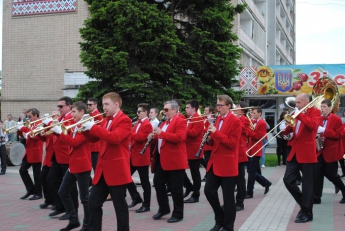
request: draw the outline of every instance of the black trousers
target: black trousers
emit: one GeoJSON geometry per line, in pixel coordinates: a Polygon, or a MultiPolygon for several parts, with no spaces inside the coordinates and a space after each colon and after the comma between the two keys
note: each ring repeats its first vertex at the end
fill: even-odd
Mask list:
{"type": "Polygon", "coordinates": [[[277,141],[277,146],[276,150],[277,154],[278,164],[280,166],[282,160],[282,162],[285,166],[286,164],[286,159],[288,154],[287,151],[288,151],[287,146],[287,140],[282,139],[277,137],[276,139],[277,141]]]}
{"type": "Polygon", "coordinates": [[[294,198],[304,212],[312,213],[313,203],[313,187],[314,171],[315,163],[298,163],[295,155],[292,160],[287,163],[286,169],[283,180],[285,185],[287,189],[294,198]],[[302,192],[299,188],[295,183],[300,175],[300,170],[303,176],[302,181],[302,192]]]}
{"type": "Polygon", "coordinates": [[[268,184],[270,183],[265,177],[261,175],[261,171],[259,163],[261,157],[259,156],[255,156],[250,158],[249,157],[249,161],[247,169],[248,174],[247,193],[248,195],[252,195],[253,193],[255,181],[257,181],[260,185],[264,187],[268,184]]]}
{"type": "Polygon", "coordinates": [[[42,185],[44,198],[45,198],[45,203],[49,204],[53,204],[53,197],[51,192],[50,187],[47,180],[47,177],[50,170],[50,167],[46,166],[43,166],[41,171],[41,175],[40,177],[42,185]]]}
{"type": "Polygon", "coordinates": [[[71,194],[73,187],[76,187],[76,183],[78,184],[79,192],[80,199],[83,206],[84,212],[83,228],[89,228],[90,222],[90,215],[88,203],[89,199],[89,184],[91,171],[84,172],[80,173],[76,173],[74,174],[67,170],[64,177],[58,193],[65,208],[68,215],[69,213],[69,219],[70,223],[78,223],[78,214],[77,210],[74,206],[73,201],[71,197],[71,194]]]}
{"type": "Polygon", "coordinates": [[[245,171],[245,167],[247,163],[248,162],[243,162],[238,164],[238,169],[239,173],[236,179],[237,190],[236,199],[236,205],[243,207],[244,207],[244,205],[243,203],[246,196],[246,186],[245,171]]]}
{"type": "Polygon", "coordinates": [[[213,171],[213,165],[208,172],[205,186],[204,191],[205,195],[213,210],[215,214],[215,220],[217,225],[221,225],[225,229],[230,230],[234,230],[234,225],[236,214],[234,192],[237,177],[220,177],[215,175],[213,171]],[[222,209],[220,203],[218,195],[218,190],[221,186],[223,197],[224,205],[224,209],[222,209]]]}
{"type": "Polygon", "coordinates": [[[96,170],[96,167],[97,165],[99,152],[91,152],[91,155],[92,167],[95,173],[96,170]]]}
{"type": "Polygon", "coordinates": [[[200,170],[200,165],[201,159],[197,159],[195,160],[188,160],[189,166],[190,169],[193,182],[193,185],[191,182],[186,173],[185,171],[184,174],[184,186],[185,188],[193,191],[192,197],[197,198],[197,200],[200,196],[201,180],[200,170]]]}
{"type": "Polygon", "coordinates": [[[115,210],[117,222],[117,231],[129,231],[129,215],[128,206],[125,197],[127,185],[128,184],[116,186],[108,186],[105,181],[104,176],[102,175],[97,185],[94,185],[91,190],[89,197],[90,221],[90,231],[102,231],[102,220],[103,212],[102,207],[104,202],[105,202],[108,195],[110,193],[113,204],[115,210]]]}
{"type": "Polygon", "coordinates": [[[22,161],[21,168],[20,166],[19,172],[23,182],[26,188],[27,192],[29,192],[35,195],[42,196],[42,186],[40,177],[41,173],[41,167],[42,163],[41,162],[37,163],[28,163],[27,158],[27,156],[25,156],[22,161]],[[28,170],[32,165],[34,180],[34,184],[28,172],[28,170]]]}
{"type": "MultiPolygon", "coordinates": [[[[131,174],[132,176],[135,171],[138,171],[140,179],[141,184],[143,189],[143,198],[144,198],[143,202],[143,206],[148,207],[150,207],[151,195],[151,185],[149,179],[149,166],[133,166],[131,161],[131,174]]],[[[141,199],[140,195],[136,188],[136,186],[133,181],[132,183],[128,184],[128,188],[127,188],[131,196],[132,200],[136,200],[140,201],[141,199]]]]}
{"type": "Polygon", "coordinates": [[[342,175],[345,175],[345,168],[344,159],[340,159],[342,160],[339,160],[339,163],[341,167],[342,171],[342,175]]]}
{"type": "Polygon", "coordinates": [[[179,219],[183,219],[184,212],[183,189],[184,174],[185,170],[171,170],[169,171],[163,170],[160,161],[160,156],[157,152],[156,158],[155,171],[154,179],[153,179],[155,187],[157,200],[159,207],[158,213],[169,213],[170,211],[169,201],[165,185],[168,179],[171,184],[171,191],[174,207],[173,211],[172,216],[179,219]]]}
{"type": "Polygon", "coordinates": [[[6,161],[7,163],[6,157],[7,159],[6,152],[6,147],[5,145],[1,145],[0,148],[0,154],[1,168],[1,172],[4,173],[6,172],[6,168],[7,166],[6,161]]]}
{"type": "MultiPolygon", "coordinates": [[[[47,177],[47,181],[48,181],[55,206],[57,211],[61,211],[65,210],[64,206],[58,194],[58,191],[62,182],[62,180],[68,168],[68,164],[58,164],[54,156],[53,158],[52,165],[47,177]]],[[[79,205],[78,200],[78,191],[76,185],[73,185],[71,191],[71,195],[73,202],[75,208],[78,209],[79,205]]]]}
{"type": "Polygon", "coordinates": [[[325,162],[323,155],[324,154],[322,154],[318,156],[318,161],[315,165],[314,172],[314,199],[321,199],[322,195],[323,186],[324,180],[324,176],[330,181],[337,187],[341,190],[344,198],[345,196],[345,186],[343,182],[337,172],[338,168],[338,163],[337,161],[329,163],[325,162]]]}

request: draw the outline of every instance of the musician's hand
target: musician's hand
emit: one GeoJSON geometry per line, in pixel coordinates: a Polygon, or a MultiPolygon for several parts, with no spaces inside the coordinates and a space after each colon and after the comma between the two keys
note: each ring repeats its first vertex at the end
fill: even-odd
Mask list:
{"type": "Polygon", "coordinates": [[[211,124],[208,129],[208,132],[209,130],[212,134],[213,133],[217,130],[215,126],[212,124],[211,124]]]}
{"type": "Polygon", "coordinates": [[[151,140],[153,138],[154,134],[152,133],[150,133],[147,138],[149,140],[151,140]]]}
{"type": "Polygon", "coordinates": [[[82,118],[80,119],[83,120],[84,120],[90,117],[90,115],[88,114],[84,114],[82,118]]]}
{"type": "Polygon", "coordinates": [[[285,121],[281,123],[279,127],[279,128],[281,131],[285,131],[285,130],[287,126],[285,121]]]}
{"type": "Polygon", "coordinates": [[[28,133],[22,132],[22,137],[23,135],[24,139],[27,139],[29,134],[31,133],[29,131],[28,133]]]}
{"type": "Polygon", "coordinates": [[[42,122],[43,124],[48,125],[52,120],[52,118],[50,117],[48,117],[42,120],[42,122]]]}
{"type": "Polygon", "coordinates": [[[158,127],[157,127],[154,132],[154,134],[160,135],[159,134],[161,133],[161,129],[158,127]]]}
{"type": "Polygon", "coordinates": [[[57,125],[53,127],[52,126],[51,131],[57,134],[61,134],[62,133],[62,129],[60,125],[57,125]]]}
{"type": "Polygon", "coordinates": [[[18,124],[17,129],[19,132],[24,126],[25,125],[21,122],[17,122],[17,126],[18,124]]]}
{"type": "Polygon", "coordinates": [[[87,121],[82,124],[82,129],[83,131],[90,130],[95,123],[93,119],[91,121],[87,121]]]}
{"type": "Polygon", "coordinates": [[[317,133],[324,133],[325,129],[324,127],[319,126],[317,130],[317,133]]]}
{"type": "Polygon", "coordinates": [[[301,111],[297,108],[299,107],[295,107],[294,114],[296,114],[300,112],[301,111]]]}

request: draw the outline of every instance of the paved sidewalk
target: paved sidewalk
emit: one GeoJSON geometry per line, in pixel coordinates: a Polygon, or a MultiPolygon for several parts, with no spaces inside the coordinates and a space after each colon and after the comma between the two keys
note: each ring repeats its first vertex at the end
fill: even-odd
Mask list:
{"type": "MultiPolygon", "coordinates": [[[[294,230],[329,231],[334,230],[341,231],[345,230],[345,205],[338,203],[342,196],[334,194],[334,187],[326,178],[322,200],[322,204],[314,206],[314,221],[303,224],[295,224],[294,221],[299,209],[295,202],[284,186],[282,179],[285,170],[285,166],[279,167],[267,167],[262,169],[265,177],[269,179],[273,183],[268,194],[264,195],[264,189],[259,184],[255,184],[254,198],[245,200],[245,209],[237,213],[235,226],[235,230],[246,231],[264,230],[275,231],[294,230]]],[[[20,177],[18,171],[19,167],[8,167],[6,175],[0,176],[0,231],[17,230],[48,231],[53,231],[58,230],[66,226],[68,222],[49,217],[50,209],[40,209],[39,204],[43,203],[43,200],[33,201],[18,199],[27,192],[26,191],[20,177]]],[[[134,212],[140,205],[130,209],[130,230],[135,231],[184,231],[188,230],[197,231],[207,231],[214,226],[214,215],[211,208],[206,199],[203,192],[201,194],[200,202],[192,204],[185,204],[184,221],[173,224],[169,224],[165,221],[171,216],[166,216],[159,220],[153,220],[152,217],[158,210],[154,187],[152,191],[151,211],[146,213],[138,214],[134,212]]],[[[106,231],[116,230],[116,219],[114,209],[111,202],[105,202],[103,208],[104,212],[103,221],[103,230],[106,231]]],[[[82,219],[83,215],[81,209],[79,209],[79,218],[82,219]]],[[[139,179],[138,175],[134,175],[134,180],[136,183],[139,179]]],[[[201,171],[203,178],[205,170],[202,167],[201,171]]],[[[127,200],[130,204],[131,201],[128,194],[127,200]]],[[[142,194],[142,189],[139,185],[138,189],[142,194]]]]}

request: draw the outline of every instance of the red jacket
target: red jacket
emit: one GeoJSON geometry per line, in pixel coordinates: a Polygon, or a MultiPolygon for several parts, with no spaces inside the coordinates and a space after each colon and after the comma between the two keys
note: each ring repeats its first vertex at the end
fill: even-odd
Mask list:
{"type": "Polygon", "coordinates": [[[153,132],[153,128],[148,118],[147,118],[142,122],[140,121],[133,127],[131,135],[131,162],[133,166],[149,166],[150,164],[150,146],[147,147],[144,154],[140,154],[140,153],[145,145],[146,144],[148,135],[152,133],[153,132]],[[136,133],[139,122],[141,125],[136,133]]]}
{"type": "Polygon", "coordinates": [[[131,136],[132,124],[131,119],[120,110],[113,119],[107,131],[107,124],[107,120],[100,126],[93,126],[90,131],[85,131],[84,134],[90,142],[100,141],[100,150],[95,174],[92,182],[95,186],[99,181],[102,174],[108,186],[116,186],[130,183],[132,180],[130,169],[130,154],[129,147],[131,136]]]}
{"type": "Polygon", "coordinates": [[[241,132],[241,137],[239,142],[238,151],[238,156],[239,163],[247,162],[248,161],[248,157],[246,153],[249,140],[247,134],[249,128],[250,130],[250,123],[248,118],[244,115],[243,115],[240,117],[239,118],[241,122],[242,131],[241,132]]]}
{"type": "MultiPolygon", "coordinates": [[[[48,136],[53,136],[53,143],[54,153],[57,163],[62,164],[69,164],[69,154],[71,150],[71,148],[67,143],[60,139],[60,137],[54,133],[48,136]]],[[[64,126],[67,126],[75,123],[72,117],[71,113],[69,113],[63,117],[61,117],[57,120],[60,122],[61,122],[63,118],[63,121],[68,121],[63,123],[64,126]]]]}
{"type": "Polygon", "coordinates": [[[288,126],[283,133],[287,135],[293,131],[293,137],[291,141],[291,147],[292,147],[287,159],[290,162],[296,154],[297,163],[317,163],[316,148],[316,139],[315,139],[318,127],[320,122],[321,112],[317,108],[313,107],[308,109],[306,113],[301,113],[297,116],[296,121],[296,126],[292,127],[288,126]],[[296,130],[298,120],[302,121],[301,122],[297,135],[296,130]]]}
{"type": "MultiPolygon", "coordinates": [[[[229,112],[227,116],[223,119],[223,123],[219,131],[218,129],[213,133],[211,133],[211,141],[212,149],[211,156],[208,163],[207,168],[207,172],[209,171],[212,165],[214,174],[221,177],[230,177],[238,175],[238,147],[241,135],[241,131],[240,120],[230,112],[229,112]]],[[[215,127],[218,128],[222,117],[221,115],[216,119],[215,127]]]]}
{"type": "MultiPolygon", "coordinates": [[[[185,140],[186,142],[186,120],[178,116],[174,116],[170,122],[165,132],[162,131],[159,136],[155,135],[155,139],[162,139],[162,142],[160,152],[160,159],[161,165],[164,170],[176,170],[187,169],[188,165],[186,147],[185,140]]],[[[163,128],[167,122],[165,121],[159,128],[163,128]]],[[[154,161],[151,166],[153,173],[154,167],[154,161]]],[[[155,148],[158,149],[158,140],[155,148]]],[[[158,152],[154,151],[154,155],[158,152]]],[[[152,158],[155,160],[155,157],[152,158]]]]}
{"type": "MultiPolygon", "coordinates": [[[[100,113],[97,108],[92,112],[90,112],[90,116],[92,117],[98,115],[98,116],[94,118],[94,121],[101,121],[103,122],[97,123],[98,127],[99,126],[105,121],[102,121],[103,120],[103,116],[101,115],[100,114],[100,113]]],[[[90,144],[90,148],[91,152],[99,152],[100,144],[100,142],[95,142],[90,144]]]]}
{"type": "Polygon", "coordinates": [[[249,155],[253,155],[256,152],[255,156],[262,156],[262,150],[263,143],[262,141],[258,143],[257,143],[260,139],[266,135],[266,131],[267,127],[266,122],[262,119],[260,118],[256,123],[255,128],[254,130],[250,129],[247,129],[247,133],[250,138],[249,141],[248,148],[250,148],[254,145],[255,145],[248,153],[249,155]],[[260,149],[261,149],[259,152],[256,151],[260,149]]]}
{"type": "Polygon", "coordinates": [[[73,137],[73,132],[70,133],[72,134],[66,135],[62,134],[59,136],[59,140],[60,139],[68,144],[71,148],[69,156],[69,166],[70,172],[74,174],[79,173],[90,171],[91,171],[92,167],[90,151],[90,144],[86,138],[81,132],[77,132],[74,138],[73,137]]]}
{"type": "Polygon", "coordinates": [[[195,160],[197,159],[203,158],[203,152],[201,152],[200,158],[198,158],[195,156],[200,147],[201,142],[203,137],[204,126],[204,122],[198,113],[195,113],[189,121],[191,122],[189,123],[187,122],[186,140],[186,144],[187,154],[188,160],[195,160]]]}
{"type": "MultiPolygon", "coordinates": [[[[323,154],[324,160],[328,163],[334,162],[339,160],[343,158],[343,146],[342,139],[344,135],[344,131],[341,118],[338,116],[331,113],[328,117],[328,118],[325,131],[323,134],[324,140],[324,149],[317,153],[319,156],[322,152],[323,154]]],[[[323,126],[324,120],[322,116],[320,119],[320,126],[323,126]]]]}
{"type": "Polygon", "coordinates": [[[51,167],[52,165],[52,157],[54,152],[53,145],[53,137],[52,135],[46,136],[41,136],[40,134],[36,136],[41,140],[41,141],[46,143],[45,146],[46,153],[44,159],[44,160],[42,165],[45,166],[51,167]]]}
{"type": "MultiPolygon", "coordinates": [[[[33,137],[33,138],[29,135],[28,134],[26,141],[26,149],[25,154],[23,157],[27,156],[27,162],[30,163],[40,163],[42,162],[43,146],[43,142],[36,136],[33,137]]],[[[32,131],[30,130],[34,130],[40,122],[36,122],[29,127],[31,128],[26,127],[22,127],[19,131],[18,133],[21,137],[22,135],[22,133],[27,133],[32,131]]]]}

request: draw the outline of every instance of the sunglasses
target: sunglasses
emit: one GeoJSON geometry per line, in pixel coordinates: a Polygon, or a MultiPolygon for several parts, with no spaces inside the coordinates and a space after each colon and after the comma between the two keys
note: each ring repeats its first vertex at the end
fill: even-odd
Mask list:
{"type": "Polygon", "coordinates": [[[215,106],[220,107],[222,107],[226,105],[224,104],[218,104],[215,106]]]}
{"type": "Polygon", "coordinates": [[[91,106],[95,104],[87,104],[87,106],[91,106]]]}
{"type": "Polygon", "coordinates": [[[67,105],[57,105],[57,107],[61,109],[62,108],[67,105]]]}
{"type": "Polygon", "coordinates": [[[135,113],[139,114],[143,111],[137,110],[137,112],[135,113]]]}
{"type": "Polygon", "coordinates": [[[167,112],[172,109],[167,108],[163,108],[164,112],[167,112]]]}

